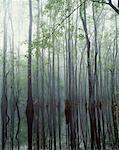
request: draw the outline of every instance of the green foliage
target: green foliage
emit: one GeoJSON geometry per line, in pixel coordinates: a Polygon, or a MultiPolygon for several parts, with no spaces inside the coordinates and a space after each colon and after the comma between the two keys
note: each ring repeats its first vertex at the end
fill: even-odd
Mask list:
{"type": "MultiPolygon", "coordinates": [[[[39,40],[35,39],[33,42],[33,48],[36,49],[41,48],[45,49],[48,48],[52,48],[53,46],[52,42],[51,41],[47,39],[47,37],[42,38],[44,39],[37,39],[39,40]]],[[[37,54],[39,53],[37,52],[36,52],[37,54]]]]}
{"type": "Polygon", "coordinates": [[[57,38],[62,37],[63,36],[63,32],[57,31],[56,31],[52,34],[57,38]]]}
{"type": "Polygon", "coordinates": [[[119,95],[119,89],[115,89],[115,92],[114,90],[115,95],[119,95]]]}
{"type": "Polygon", "coordinates": [[[50,10],[56,8],[57,6],[60,7],[64,4],[64,0],[49,0],[46,6],[46,9],[50,10]]]}
{"type": "Polygon", "coordinates": [[[84,34],[79,34],[78,36],[79,40],[84,40],[85,38],[84,34]]]}
{"type": "Polygon", "coordinates": [[[60,12],[60,8],[61,10],[64,3],[64,0],[49,0],[46,6],[45,7],[45,11],[48,12],[50,10],[54,10],[55,12],[55,16],[60,12]]]}

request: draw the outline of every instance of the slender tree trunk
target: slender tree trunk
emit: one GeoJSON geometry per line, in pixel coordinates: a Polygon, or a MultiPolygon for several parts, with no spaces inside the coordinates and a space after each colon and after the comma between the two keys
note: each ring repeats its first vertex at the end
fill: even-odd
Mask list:
{"type": "Polygon", "coordinates": [[[18,150],[20,149],[19,135],[20,129],[20,125],[21,119],[20,115],[19,104],[20,90],[20,50],[18,46],[18,55],[17,68],[17,72],[16,70],[17,74],[17,87],[16,98],[15,102],[16,100],[16,108],[18,120],[18,122],[16,134],[16,138],[17,142],[18,150]]]}
{"type": "Polygon", "coordinates": [[[85,1],[83,5],[82,5],[83,7],[80,8],[80,14],[84,30],[86,39],[87,47],[87,58],[88,74],[88,85],[89,89],[88,87],[89,91],[89,111],[90,121],[91,137],[91,149],[93,150],[95,146],[96,141],[95,140],[96,136],[97,137],[96,120],[95,111],[94,94],[93,83],[92,79],[91,64],[90,49],[90,42],[87,29],[87,25],[86,12],[86,3],[85,1]],[[84,9],[84,13],[83,11],[84,14],[82,14],[82,10],[83,12],[82,8],[84,9]]]}
{"type": "Polygon", "coordinates": [[[33,120],[33,116],[34,112],[33,107],[32,90],[32,77],[31,70],[32,54],[32,46],[31,48],[32,40],[32,0],[29,0],[29,14],[30,18],[28,19],[30,19],[29,24],[29,40],[28,47],[29,45],[28,50],[28,97],[27,101],[26,114],[27,118],[28,134],[28,149],[31,150],[32,150],[32,134],[33,120]]]}
{"type": "Polygon", "coordinates": [[[116,31],[115,46],[113,49],[113,58],[112,62],[113,60],[112,64],[113,63],[112,67],[110,71],[111,71],[111,92],[112,106],[112,111],[113,123],[114,129],[115,141],[114,145],[115,145],[119,146],[118,141],[118,127],[116,117],[116,113],[117,113],[115,108],[116,102],[117,104],[115,97],[115,70],[116,62],[118,51],[118,41],[117,43],[118,38],[117,33],[118,33],[117,26],[117,18],[115,15],[115,19],[116,31]],[[115,47],[115,52],[114,50],[115,47]]]}
{"type": "Polygon", "coordinates": [[[58,75],[57,82],[58,90],[57,88],[58,92],[58,123],[59,137],[59,149],[61,150],[62,149],[61,140],[61,105],[60,92],[60,71],[59,67],[60,61],[59,57],[60,53],[59,55],[60,51],[60,49],[58,53],[57,51],[57,55],[58,67],[58,75]]]}
{"type": "Polygon", "coordinates": [[[101,132],[100,117],[100,103],[99,96],[98,81],[97,66],[98,51],[97,38],[98,34],[97,36],[97,29],[96,16],[95,18],[96,13],[95,12],[97,11],[95,7],[94,2],[92,8],[93,6],[93,15],[94,27],[94,31],[95,45],[95,65],[94,69],[95,67],[94,72],[94,92],[95,96],[96,108],[95,108],[97,112],[97,117],[96,117],[98,124],[97,129],[96,133],[97,131],[96,136],[97,134],[96,139],[96,144],[98,149],[100,150],[101,148],[101,140],[100,142],[101,138],[100,140],[101,132]]]}
{"type": "MultiPolygon", "coordinates": [[[[39,104],[39,53],[40,49],[39,51],[39,45],[37,46],[36,55],[36,99],[39,104]]],[[[36,136],[37,150],[39,150],[40,146],[39,145],[39,106],[38,109],[36,113],[36,136]]],[[[39,40],[39,21],[40,17],[39,4],[40,6],[39,0],[37,2],[37,14],[38,12],[37,17],[37,43],[39,40]]]]}
{"type": "Polygon", "coordinates": [[[44,117],[45,109],[44,105],[45,107],[44,99],[45,101],[44,96],[44,50],[42,47],[42,74],[41,72],[42,76],[41,74],[42,78],[42,83],[41,81],[42,85],[42,88],[41,86],[42,90],[41,89],[42,93],[41,95],[43,96],[41,96],[42,98],[41,110],[42,122],[42,139],[43,149],[45,150],[46,145],[46,141],[45,137],[46,139],[45,135],[46,137],[45,132],[45,118],[44,117]]]}
{"type": "Polygon", "coordinates": [[[7,82],[6,67],[6,61],[7,45],[7,18],[6,14],[7,16],[6,2],[5,0],[4,4],[4,8],[5,6],[4,11],[4,32],[3,47],[3,72],[2,76],[3,80],[2,87],[2,91],[1,106],[1,111],[2,127],[2,141],[1,139],[2,150],[6,149],[5,148],[5,146],[7,138],[7,119],[8,113],[7,115],[8,111],[8,107],[7,92],[7,82]]]}
{"type": "MultiPolygon", "coordinates": [[[[55,46],[54,48],[55,44],[54,46],[55,42],[54,35],[52,37],[53,47],[52,62],[52,98],[53,112],[53,128],[54,142],[54,150],[56,150],[57,146],[56,148],[56,107],[55,92],[55,46]]],[[[53,21],[53,29],[54,27],[54,19],[53,21]]]]}
{"type": "Polygon", "coordinates": [[[52,119],[51,115],[52,113],[52,109],[51,104],[52,106],[51,101],[51,58],[50,54],[51,56],[50,49],[48,49],[48,72],[49,80],[48,78],[49,82],[48,80],[48,86],[49,90],[48,91],[49,95],[49,99],[48,112],[48,119],[49,133],[49,150],[52,150],[52,119]]]}
{"type": "Polygon", "coordinates": [[[14,146],[14,124],[15,110],[16,106],[15,101],[15,86],[14,77],[15,79],[14,70],[14,32],[13,28],[12,19],[10,15],[11,28],[12,32],[12,37],[10,39],[10,45],[11,59],[11,74],[10,72],[11,76],[11,87],[10,102],[10,106],[11,120],[11,128],[10,132],[11,142],[11,149],[13,150],[14,146]]]}

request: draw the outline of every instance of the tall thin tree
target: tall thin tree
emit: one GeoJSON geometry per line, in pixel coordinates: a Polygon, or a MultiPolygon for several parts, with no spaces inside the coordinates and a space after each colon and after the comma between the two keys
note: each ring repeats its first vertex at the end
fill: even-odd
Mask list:
{"type": "Polygon", "coordinates": [[[33,116],[34,112],[33,105],[32,90],[32,75],[31,71],[32,55],[32,0],[29,0],[29,33],[28,48],[28,97],[27,101],[26,114],[27,118],[28,134],[28,149],[31,150],[32,150],[32,134],[33,120],[33,116]]]}

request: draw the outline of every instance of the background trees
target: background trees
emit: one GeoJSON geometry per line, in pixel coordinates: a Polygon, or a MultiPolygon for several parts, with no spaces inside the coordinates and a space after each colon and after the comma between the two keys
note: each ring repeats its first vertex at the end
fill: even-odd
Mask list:
{"type": "Polygon", "coordinates": [[[18,1],[9,1],[0,2],[0,13],[3,22],[0,22],[1,29],[0,34],[1,41],[0,44],[0,52],[1,70],[3,70],[0,74],[2,78],[0,80],[1,85],[0,89],[1,101],[1,129],[0,133],[1,145],[1,149],[19,149],[24,146],[28,147],[28,149],[72,149],[105,149],[118,149],[118,137],[119,131],[118,127],[119,103],[118,101],[119,97],[119,70],[118,66],[119,62],[118,55],[118,43],[119,39],[118,34],[118,3],[112,1],[74,0],[54,0],[44,1],[40,0],[18,1]]]}

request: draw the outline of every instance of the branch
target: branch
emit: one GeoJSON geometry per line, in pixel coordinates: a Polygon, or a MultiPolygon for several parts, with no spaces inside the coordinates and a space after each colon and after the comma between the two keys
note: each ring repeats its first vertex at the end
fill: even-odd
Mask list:
{"type": "Polygon", "coordinates": [[[112,8],[114,8],[112,9],[116,11],[115,12],[119,14],[119,8],[116,8],[112,3],[110,0],[109,1],[108,3],[103,1],[102,2],[100,1],[93,0],[93,2],[101,3],[102,4],[106,4],[110,6],[112,8]]]}
{"type": "MultiPolygon", "coordinates": [[[[64,23],[64,21],[70,17],[74,12],[84,4],[87,0],[84,0],[82,3],[75,8],[73,9],[75,10],[71,10],[73,11],[68,15],[56,26],[54,30],[57,30],[58,27],[61,26],[62,23],[64,23]]],[[[53,34],[53,33],[52,32],[52,34],[53,34]]]]}
{"type": "Polygon", "coordinates": [[[6,78],[10,72],[11,71],[8,71],[5,76],[6,78]]]}
{"type": "Polygon", "coordinates": [[[93,0],[91,1],[94,2],[102,4],[110,4],[108,3],[103,1],[99,1],[93,0]]]}
{"type": "Polygon", "coordinates": [[[108,6],[111,6],[119,15],[119,8],[116,8],[112,3],[112,2],[107,3],[110,5],[108,6]]]}
{"type": "Polygon", "coordinates": [[[61,20],[62,21],[55,26],[57,27],[54,27],[54,28],[50,35],[46,37],[46,41],[49,37],[50,39],[50,36],[52,36],[58,28],[58,27],[62,27],[61,26],[65,21],[67,19],[77,10],[88,0],[84,0],[82,3],[72,10],[70,14],[65,17],[65,18],[61,20]]]}

